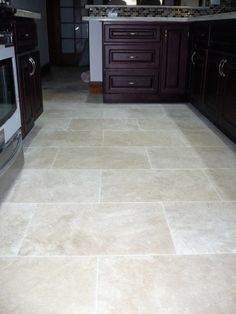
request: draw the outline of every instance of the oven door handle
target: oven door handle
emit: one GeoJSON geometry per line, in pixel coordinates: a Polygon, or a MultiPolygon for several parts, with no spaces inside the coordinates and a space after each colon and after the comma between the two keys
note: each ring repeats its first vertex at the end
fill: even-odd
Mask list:
{"type": "Polygon", "coordinates": [[[32,72],[31,71],[29,75],[32,76],[35,74],[36,70],[36,64],[33,58],[31,57],[30,56],[29,61],[31,64],[33,69],[32,72]]]}

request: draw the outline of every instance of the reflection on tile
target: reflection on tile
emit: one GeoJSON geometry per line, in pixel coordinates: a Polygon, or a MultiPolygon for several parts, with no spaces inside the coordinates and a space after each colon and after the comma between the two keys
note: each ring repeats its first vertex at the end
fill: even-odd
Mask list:
{"type": "Polygon", "coordinates": [[[37,134],[33,134],[33,133],[28,136],[24,142],[24,146],[27,147],[38,146],[47,147],[51,146],[52,147],[62,147],[85,146],[98,146],[102,144],[102,132],[80,131],[77,132],[73,131],[68,131],[46,130],[42,130],[37,134]]]}
{"type": "Polygon", "coordinates": [[[40,314],[50,313],[51,314],[63,314],[67,313],[74,314],[90,314],[94,313],[95,304],[96,280],[96,258],[71,258],[22,258],[0,259],[0,283],[2,288],[0,291],[0,303],[1,313],[12,313],[16,314],[20,313],[29,314],[35,313],[40,314]]]}
{"type": "Polygon", "coordinates": [[[155,147],[151,147],[153,148],[148,148],[148,152],[150,159],[151,164],[153,168],[160,169],[187,169],[202,168],[202,163],[196,152],[195,152],[193,148],[187,147],[159,147],[161,148],[155,147]]]}
{"type": "Polygon", "coordinates": [[[98,314],[122,313],[133,314],[139,313],[156,314],[210,313],[236,313],[236,297],[235,293],[236,279],[236,256],[183,256],[133,257],[100,258],[98,297],[98,314]]]}
{"type": "Polygon", "coordinates": [[[26,229],[35,211],[35,204],[18,204],[2,203],[0,206],[0,256],[16,256],[20,248],[21,243],[26,229]]]}
{"type": "Polygon", "coordinates": [[[175,253],[163,212],[163,209],[160,204],[124,204],[82,205],[68,204],[66,205],[40,205],[23,243],[20,255],[32,255],[36,256],[45,255],[99,255],[148,254],[175,253]]]}
{"type": "Polygon", "coordinates": [[[225,202],[225,203],[216,202],[206,203],[196,202],[198,203],[165,203],[166,212],[169,224],[177,252],[177,254],[191,254],[236,253],[236,203],[225,202]]]}
{"type": "Polygon", "coordinates": [[[53,202],[57,203],[60,202],[97,202],[99,197],[99,193],[100,171],[96,171],[60,170],[24,170],[15,183],[6,199],[6,202],[40,203],[53,202]]]}
{"type": "Polygon", "coordinates": [[[236,173],[235,169],[213,169],[211,170],[207,170],[206,172],[210,180],[215,184],[216,188],[220,194],[224,201],[225,200],[229,200],[236,201],[236,173]]]}
{"type": "Polygon", "coordinates": [[[235,148],[231,147],[195,147],[194,149],[202,163],[204,168],[235,168],[236,170],[236,152],[235,148]]]}
{"type": "Polygon", "coordinates": [[[94,130],[98,131],[107,129],[114,130],[138,130],[139,128],[136,119],[72,119],[69,128],[71,130],[80,131],[78,130],[87,131],[94,130]]]}
{"type": "Polygon", "coordinates": [[[174,131],[131,131],[127,132],[111,131],[104,131],[104,145],[111,146],[184,146],[185,144],[182,137],[174,131]]]}
{"type": "Polygon", "coordinates": [[[103,171],[102,182],[102,201],[105,202],[152,202],[164,200],[176,201],[179,200],[185,201],[218,200],[219,197],[214,188],[209,182],[202,171],[198,170],[171,170],[151,171],[145,170],[141,171],[121,171],[110,171],[103,171]]]}
{"type": "Polygon", "coordinates": [[[24,153],[24,157],[25,161],[24,164],[24,168],[31,169],[48,169],[52,167],[53,161],[54,161],[58,150],[55,148],[47,148],[33,147],[29,147],[25,149],[24,153]]]}
{"type": "Polygon", "coordinates": [[[60,149],[54,164],[52,168],[67,169],[120,169],[142,169],[146,169],[150,168],[144,148],[121,148],[97,147],[95,148],[74,148],[60,149]]]}

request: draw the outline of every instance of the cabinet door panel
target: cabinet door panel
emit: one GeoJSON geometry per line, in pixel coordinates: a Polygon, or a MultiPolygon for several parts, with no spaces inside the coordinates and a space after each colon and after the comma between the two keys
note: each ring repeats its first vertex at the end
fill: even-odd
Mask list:
{"type": "Polygon", "coordinates": [[[32,96],[32,106],[34,119],[36,120],[43,111],[42,91],[41,81],[40,66],[40,56],[39,51],[34,51],[36,52],[31,53],[31,57],[35,63],[35,69],[34,74],[31,78],[32,96]]]}
{"type": "Polygon", "coordinates": [[[223,85],[221,98],[220,113],[220,125],[236,142],[236,57],[226,57],[227,62],[225,65],[223,70],[226,75],[223,80],[223,85]]]}
{"type": "Polygon", "coordinates": [[[186,88],[187,57],[188,53],[188,26],[179,25],[171,25],[163,27],[162,32],[164,39],[162,58],[162,79],[161,90],[162,94],[175,95],[181,95],[185,94],[186,88]]]}

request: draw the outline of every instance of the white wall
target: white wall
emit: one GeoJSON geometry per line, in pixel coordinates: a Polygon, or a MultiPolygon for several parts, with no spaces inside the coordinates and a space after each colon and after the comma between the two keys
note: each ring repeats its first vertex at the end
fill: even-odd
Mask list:
{"type": "Polygon", "coordinates": [[[38,33],[39,48],[41,57],[41,66],[49,63],[49,55],[48,40],[47,23],[46,4],[46,0],[12,0],[11,2],[14,7],[31,11],[40,12],[42,16],[42,20],[36,20],[37,25],[38,33]]]}

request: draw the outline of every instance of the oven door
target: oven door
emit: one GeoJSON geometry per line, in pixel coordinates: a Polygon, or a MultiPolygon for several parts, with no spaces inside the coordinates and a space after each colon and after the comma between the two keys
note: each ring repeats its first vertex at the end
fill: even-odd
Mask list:
{"type": "Polygon", "coordinates": [[[12,137],[19,129],[21,125],[20,120],[20,115],[18,93],[18,89],[16,69],[14,53],[14,48],[10,47],[8,48],[1,46],[0,51],[0,131],[3,130],[4,132],[5,142],[8,142],[12,137]]]}

